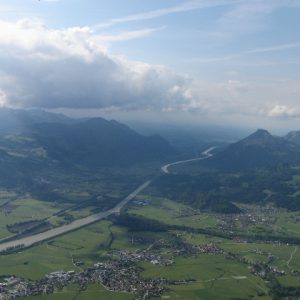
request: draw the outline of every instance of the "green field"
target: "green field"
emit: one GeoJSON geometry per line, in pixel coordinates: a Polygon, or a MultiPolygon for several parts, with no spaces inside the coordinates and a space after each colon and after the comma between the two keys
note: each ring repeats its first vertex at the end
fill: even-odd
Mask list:
{"type": "Polygon", "coordinates": [[[105,288],[100,285],[94,285],[87,288],[88,290],[80,291],[79,287],[75,286],[70,286],[61,290],[55,292],[55,294],[51,295],[40,296],[20,298],[18,299],[22,300],[94,300],[98,299],[105,300],[130,300],[134,299],[132,295],[127,293],[120,293],[107,291],[105,288]]]}
{"type": "Polygon", "coordinates": [[[13,201],[9,202],[10,207],[8,212],[4,210],[0,210],[0,239],[12,235],[7,229],[5,225],[10,225],[15,223],[33,220],[40,220],[45,219],[52,216],[53,214],[66,207],[65,205],[58,205],[57,203],[45,202],[30,198],[31,197],[21,197],[13,201]]]}
{"type": "Polygon", "coordinates": [[[170,279],[177,280],[192,279],[196,282],[182,286],[170,287],[175,288],[173,293],[185,300],[188,294],[191,299],[216,299],[218,294],[219,299],[230,299],[230,297],[250,297],[251,295],[258,299],[268,299],[259,297],[258,294],[269,292],[265,284],[261,279],[257,278],[250,273],[246,266],[227,260],[221,256],[199,255],[198,256],[186,258],[182,257],[176,259],[175,264],[167,268],[154,266],[150,264],[142,264],[145,270],[143,274],[146,277],[157,277],[162,276],[170,279]]]}
{"type": "MultiPolygon", "coordinates": [[[[237,299],[259,299],[263,300],[272,299],[269,295],[270,288],[267,281],[253,273],[247,264],[241,262],[240,259],[245,259],[251,263],[260,262],[268,263],[269,254],[275,257],[271,265],[285,271],[285,275],[277,277],[278,282],[284,286],[300,286],[300,276],[290,276],[290,271],[300,269],[300,250],[294,245],[289,245],[282,243],[242,242],[205,234],[179,229],[154,232],[150,229],[145,231],[131,231],[126,226],[114,225],[115,219],[102,221],[35,246],[17,253],[0,257],[0,275],[13,275],[34,280],[40,279],[48,273],[61,270],[68,271],[73,270],[78,272],[95,264],[110,259],[106,253],[112,249],[118,249],[126,252],[133,252],[140,249],[146,249],[156,241],[166,241],[164,245],[156,248],[152,251],[166,258],[172,258],[175,262],[170,266],[155,265],[145,261],[138,262],[137,266],[142,268],[142,277],[147,278],[158,278],[163,277],[169,280],[191,280],[186,284],[170,284],[166,286],[169,290],[164,293],[163,299],[213,300],[218,299],[224,300],[237,299]],[[201,246],[214,243],[224,250],[224,254],[213,254],[197,253],[186,255],[176,255],[170,254],[174,240],[194,246],[201,246]],[[236,258],[226,258],[227,253],[235,254],[236,258]],[[76,261],[82,262],[79,266],[74,265],[76,261]]],[[[203,228],[220,230],[220,226],[227,217],[220,215],[200,212],[189,207],[170,200],[143,195],[126,208],[126,212],[132,215],[156,220],[165,224],[182,226],[186,228],[199,229],[203,228]]],[[[100,285],[90,286],[86,291],[80,291],[78,286],[71,286],[56,291],[53,295],[24,298],[29,300],[92,299],[134,299],[133,295],[107,291],[100,285]]],[[[54,212],[55,208],[48,204],[44,206],[38,201],[30,199],[22,199],[15,202],[29,206],[23,212],[17,208],[8,217],[18,217],[22,214],[24,219],[33,212],[45,216],[54,212]]],[[[275,220],[272,227],[283,230],[295,226],[296,233],[298,224],[293,221],[297,213],[279,212],[269,217],[275,220]]],[[[83,211],[78,211],[78,216],[88,214],[86,207],[83,211]]],[[[239,233],[243,227],[236,221],[236,229],[239,233]]],[[[244,231],[249,232],[252,225],[244,227],[244,231]]],[[[257,212],[262,218],[263,211],[257,212]]]]}
{"type": "Polygon", "coordinates": [[[80,271],[81,269],[73,265],[72,258],[82,260],[85,264],[85,266],[89,266],[95,263],[101,259],[101,250],[110,240],[110,232],[109,228],[111,223],[107,221],[103,221],[93,225],[54,239],[23,251],[19,253],[12,254],[7,256],[0,256],[0,275],[14,275],[31,279],[39,279],[48,273],[60,270],[68,271],[71,270],[80,271]]]}
{"type": "MultiPolygon", "coordinates": [[[[215,215],[206,213],[202,213],[198,210],[194,210],[190,207],[186,205],[175,202],[168,199],[161,198],[151,197],[151,205],[141,206],[135,206],[131,205],[129,209],[129,213],[140,215],[149,218],[151,215],[151,218],[169,224],[179,225],[183,225],[195,228],[199,228],[212,227],[216,226],[218,220],[215,215]]],[[[138,201],[145,202],[150,198],[143,196],[145,197],[138,197],[138,201]]]]}

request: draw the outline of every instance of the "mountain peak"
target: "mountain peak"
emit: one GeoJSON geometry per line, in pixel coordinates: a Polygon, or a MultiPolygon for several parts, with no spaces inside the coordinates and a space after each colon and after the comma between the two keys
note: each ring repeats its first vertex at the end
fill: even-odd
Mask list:
{"type": "Polygon", "coordinates": [[[276,137],[275,137],[268,132],[267,130],[263,129],[257,129],[256,131],[241,141],[240,142],[248,144],[248,143],[252,144],[253,143],[257,143],[274,142],[275,139],[276,141],[276,137]]]}
{"type": "Polygon", "coordinates": [[[272,137],[272,136],[267,130],[263,129],[257,129],[256,132],[255,132],[250,136],[261,137],[272,137]]]}
{"type": "Polygon", "coordinates": [[[260,167],[273,166],[280,164],[298,164],[300,160],[300,147],[293,143],[291,143],[287,140],[283,138],[271,135],[267,130],[259,129],[258,130],[242,140],[228,146],[228,147],[211,158],[211,164],[221,168],[230,169],[239,169],[260,167]]]}

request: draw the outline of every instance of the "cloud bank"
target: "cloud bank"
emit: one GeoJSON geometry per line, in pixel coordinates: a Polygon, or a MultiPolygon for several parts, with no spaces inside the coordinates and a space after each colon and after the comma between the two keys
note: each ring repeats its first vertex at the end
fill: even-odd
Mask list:
{"type": "Polygon", "coordinates": [[[109,47],[111,43],[132,39],[144,37],[162,28],[149,28],[107,36],[98,34],[88,27],[77,27],[62,29],[49,29],[41,21],[31,20],[22,20],[15,23],[11,22],[0,22],[0,106],[21,107],[26,108],[30,107],[52,109],[62,108],[89,109],[111,109],[136,111],[185,112],[195,112],[199,114],[230,115],[259,115],[273,118],[280,117],[298,117],[299,106],[297,97],[300,93],[300,86],[298,81],[289,80],[273,82],[242,82],[235,80],[224,82],[211,82],[198,80],[176,73],[164,66],[128,60],[123,57],[110,54],[109,47]]]}
{"type": "Polygon", "coordinates": [[[158,29],[146,29],[138,31],[120,33],[116,35],[104,36],[97,35],[88,27],[55,30],[49,29],[40,22],[27,20],[23,20],[15,23],[0,22],[0,80],[1,102],[12,106],[54,108],[62,107],[71,108],[100,108],[117,107],[125,109],[155,108],[162,109],[167,106],[169,101],[173,102],[182,97],[177,87],[184,87],[187,83],[187,79],[174,73],[162,66],[154,66],[139,62],[129,61],[121,57],[113,56],[108,53],[108,45],[113,42],[143,37],[158,29]]]}

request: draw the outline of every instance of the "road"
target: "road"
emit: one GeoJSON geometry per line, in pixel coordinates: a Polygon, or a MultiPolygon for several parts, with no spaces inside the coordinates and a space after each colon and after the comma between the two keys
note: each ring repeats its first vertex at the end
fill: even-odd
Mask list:
{"type": "MultiPolygon", "coordinates": [[[[11,247],[16,247],[21,245],[24,247],[29,247],[35,244],[55,237],[75,230],[96,222],[106,218],[109,216],[120,212],[121,209],[129,202],[133,199],[142,191],[151,184],[152,180],[148,180],[141,185],[135,190],[114,207],[112,209],[102,212],[83,218],[74,221],[69,224],[58,227],[41,233],[26,237],[17,240],[6,242],[0,244],[0,252],[5,250],[11,247]]],[[[206,159],[212,156],[211,151],[215,148],[213,147],[202,152],[203,156],[199,158],[181,161],[174,162],[166,165],[162,167],[162,171],[167,174],[169,173],[168,168],[170,166],[189,162],[193,161],[206,159]]]]}
{"type": "Polygon", "coordinates": [[[212,147],[206,150],[201,153],[204,156],[202,156],[198,158],[191,159],[178,161],[176,162],[170,163],[165,165],[160,169],[166,174],[170,174],[170,173],[168,169],[169,167],[180,164],[196,161],[203,160],[208,158],[212,156],[211,151],[215,149],[217,147],[212,147]]]}
{"type": "Polygon", "coordinates": [[[19,245],[23,245],[25,247],[33,246],[32,245],[49,239],[80,228],[106,218],[111,215],[120,212],[121,208],[123,207],[130,201],[134,198],[152,182],[149,180],[144,183],[129,195],[125,198],[113,208],[109,210],[80,219],[76,220],[69,224],[58,227],[44,232],[27,237],[12,241],[0,244],[0,252],[5,250],[11,247],[15,247],[19,245]]]}

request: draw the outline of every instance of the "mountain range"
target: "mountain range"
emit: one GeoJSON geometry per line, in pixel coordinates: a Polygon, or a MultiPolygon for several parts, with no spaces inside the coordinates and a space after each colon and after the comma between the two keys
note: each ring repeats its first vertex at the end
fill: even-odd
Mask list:
{"type": "MultiPolygon", "coordinates": [[[[102,118],[80,119],[73,119],[60,114],[36,110],[18,110],[6,109],[0,109],[1,124],[0,129],[0,161],[1,175],[12,169],[19,173],[26,169],[32,170],[51,165],[73,167],[83,167],[87,169],[116,166],[128,166],[138,163],[150,161],[161,161],[170,160],[178,153],[168,141],[159,135],[143,136],[128,126],[113,120],[109,121],[102,118]]],[[[282,137],[272,135],[266,130],[259,128],[256,132],[237,142],[230,144],[211,158],[202,162],[202,165],[212,168],[233,170],[240,169],[272,166],[280,164],[300,164],[300,131],[293,131],[282,137]]]]}
{"type": "Polygon", "coordinates": [[[162,161],[176,154],[176,152],[165,139],[158,135],[146,136],[139,134],[127,126],[116,121],[109,121],[101,118],[83,119],[72,119],[60,114],[55,114],[37,110],[24,110],[0,109],[0,183],[21,181],[43,170],[62,167],[66,170],[76,168],[88,170],[93,170],[104,167],[126,167],[141,163],[153,161],[162,161]]]}
{"type": "Polygon", "coordinates": [[[62,163],[74,165],[79,164],[89,167],[116,166],[125,166],[144,161],[159,160],[165,159],[169,156],[175,154],[175,150],[169,145],[169,143],[160,136],[156,135],[146,137],[139,134],[127,126],[115,121],[110,121],[100,118],[96,118],[73,124],[57,123],[44,123],[37,125],[31,135],[47,152],[48,156],[62,163]]]}
{"type": "MultiPolygon", "coordinates": [[[[72,119],[63,115],[35,110],[28,111],[18,110],[0,109],[1,124],[0,131],[0,187],[11,188],[32,193],[42,199],[60,199],[65,196],[55,192],[57,185],[68,178],[72,186],[74,177],[79,182],[87,180],[87,176],[104,173],[109,177],[112,169],[122,172],[120,168],[124,170],[132,166],[137,166],[143,163],[160,163],[179,160],[180,154],[171,146],[167,140],[158,135],[144,136],[126,125],[113,120],[106,120],[102,118],[80,119],[72,119]]],[[[197,208],[223,212],[238,212],[237,207],[231,203],[234,200],[247,203],[257,199],[266,199],[265,190],[273,191],[267,199],[280,206],[292,209],[299,207],[298,198],[293,196],[295,191],[287,184],[281,182],[293,177],[293,170],[289,166],[300,165],[300,131],[293,131],[282,137],[272,135],[267,130],[259,129],[250,135],[219,150],[211,158],[198,162],[201,166],[214,172],[205,172],[198,177],[188,173],[187,176],[174,175],[159,177],[153,184],[156,189],[162,192],[161,197],[169,196],[177,201],[187,203],[197,208]],[[240,178],[233,176],[232,172],[238,171],[240,178]],[[281,165],[285,168],[276,168],[281,165]]],[[[198,169],[198,165],[194,163],[193,167],[198,169]]]]}

